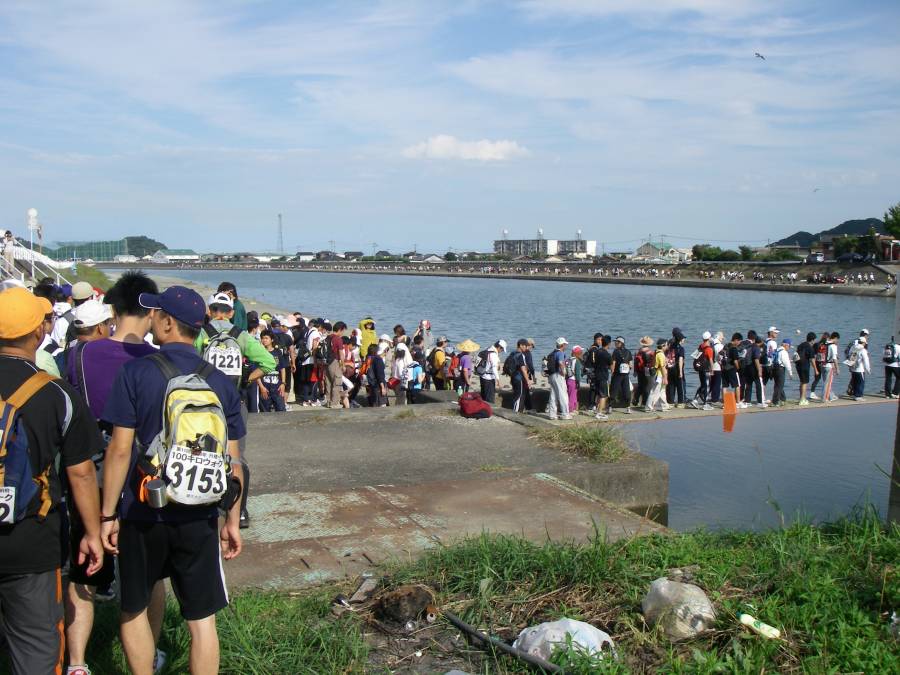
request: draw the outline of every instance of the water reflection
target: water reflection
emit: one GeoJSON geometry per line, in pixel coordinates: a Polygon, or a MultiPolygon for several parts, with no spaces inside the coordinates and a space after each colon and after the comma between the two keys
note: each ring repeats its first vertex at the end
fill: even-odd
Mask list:
{"type": "Polygon", "coordinates": [[[891,404],[743,415],[737,414],[733,433],[723,433],[721,418],[713,417],[627,425],[623,429],[642,452],[670,463],[668,525],[678,531],[697,527],[756,529],[771,527],[800,516],[817,521],[832,519],[848,512],[855,506],[870,502],[884,515],[889,497],[889,480],[884,472],[890,472],[897,408],[891,404]]]}

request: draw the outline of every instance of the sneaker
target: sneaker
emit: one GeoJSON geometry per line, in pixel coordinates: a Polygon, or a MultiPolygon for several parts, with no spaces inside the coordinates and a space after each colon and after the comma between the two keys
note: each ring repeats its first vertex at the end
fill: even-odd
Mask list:
{"type": "Polygon", "coordinates": [[[860,396],[858,397],[853,397],[853,400],[856,401],[863,401],[865,400],[864,397],[860,396]]]}
{"type": "Polygon", "coordinates": [[[249,514],[246,510],[242,510],[240,515],[239,524],[239,529],[245,529],[249,527],[250,518],[249,514]]]}
{"type": "Polygon", "coordinates": [[[712,406],[709,404],[705,404],[702,406],[702,410],[706,411],[710,411],[713,410],[713,406],[712,406]]]}
{"type": "Polygon", "coordinates": [[[156,653],[154,659],[153,667],[153,671],[154,675],[156,675],[163,670],[167,660],[167,653],[159,649],[156,649],[156,653]]]}
{"type": "Polygon", "coordinates": [[[805,399],[803,399],[799,401],[798,405],[801,406],[807,406],[809,405],[809,401],[805,399]]]}
{"type": "Polygon", "coordinates": [[[565,414],[567,415],[563,415],[558,419],[565,420],[571,420],[573,419],[571,414],[565,414]]]}
{"type": "Polygon", "coordinates": [[[645,406],[643,409],[643,412],[648,413],[652,413],[653,411],[649,406],[645,406]]]}
{"type": "Polygon", "coordinates": [[[85,665],[77,665],[75,666],[69,666],[66,671],[66,675],[91,675],[90,669],[85,665]]]}
{"type": "Polygon", "coordinates": [[[607,421],[608,419],[608,415],[599,412],[594,415],[595,419],[603,421],[607,421]]]}
{"type": "Polygon", "coordinates": [[[630,407],[626,407],[623,412],[625,413],[623,414],[632,414],[632,410],[630,407]]]}
{"type": "Polygon", "coordinates": [[[830,402],[838,401],[839,399],[839,397],[835,395],[832,395],[829,399],[830,402]]]}
{"type": "Polygon", "coordinates": [[[767,403],[758,403],[757,402],[756,407],[762,408],[766,408],[770,405],[767,403]]]}
{"type": "Polygon", "coordinates": [[[808,398],[811,400],[820,400],[819,396],[814,392],[811,392],[808,398]]]}
{"type": "Polygon", "coordinates": [[[696,402],[697,401],[691,400],[687,405],[694,409],[699,409],[699,407],[696,402]]]}

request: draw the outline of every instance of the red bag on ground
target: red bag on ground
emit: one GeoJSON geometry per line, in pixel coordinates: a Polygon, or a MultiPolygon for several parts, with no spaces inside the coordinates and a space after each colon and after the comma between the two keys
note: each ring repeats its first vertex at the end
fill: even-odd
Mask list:
{"type": "Polygon", "coordinates": [[[460,396],[458,402],[461,415],[466,418],[482,419],[491,417],[493,413],[491,405],[484,401],[478,393],[472,392],[466,392],[460,396]]]}

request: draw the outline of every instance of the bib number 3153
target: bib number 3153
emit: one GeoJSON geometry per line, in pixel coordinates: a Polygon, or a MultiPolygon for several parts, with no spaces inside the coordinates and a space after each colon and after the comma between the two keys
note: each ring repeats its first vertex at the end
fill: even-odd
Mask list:
{"type": "Polygon", "coordinates": [[[187,448],[176,446],[170,450],[166,463],[165,473],[168,483],[167,492],[170,499],[178,503],[189,505],[203,505],[217,502],[226,491],[226,470],[223,456],[216,453],[204,451],[196,453],[187,448]]]}
{"type": "Polygon", "coordinates": [[[15,516],[15,502],[16,488],[11,486],[6,487],[0,487],[0,524],[14,524],[15,516]]]}

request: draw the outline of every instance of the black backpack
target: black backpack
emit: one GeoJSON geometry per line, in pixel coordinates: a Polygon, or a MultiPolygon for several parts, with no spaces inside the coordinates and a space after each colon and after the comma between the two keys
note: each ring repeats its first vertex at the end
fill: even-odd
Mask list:
{"type": "Polygon", "coordinates": [[[884,346],[883,359],[884,363],[889,364],[894,363],[897,359],[897,355],[894,343],[889,343],[884,346]]]}
{"type": "Polygon", "coordinates": [[[546,366],[546,371],[548,376],[559,372],[558,368],[559,364],[555,356],[558,350],[554,350],[545,358],[546,366]]]}
{"type": "Polygon", "coordinates": [[[514,352],[505,358],[507,359],[503,363],[503,374],[509,377],[514,376],[521,366],[522,364],[516,365],[516,357],[523,352],[514,352]]]}
{"type": "Polygon", "coordinates": [[[741,367],[747,367],[753,364],[753,359],[752,351],[753,344],[750,340],[746,339],[739,343],[738,348],[737,346],[739,360],[741,367]]]}
{"type": "Polygon", "coordinates": [[[310,331],[308,330],[302,333],[297,341],[296,356],[296,363],[301,364],[311,355],[307,344],[307,338],[310,331]]]}
{"type": "Polygon", "coordinates": [[[479,376],[483,376],[487,370],[488,362],[488,350],[486,349],[478,353],[477,358],[477,363],[474,369],[475,374],[479,376]]]}

